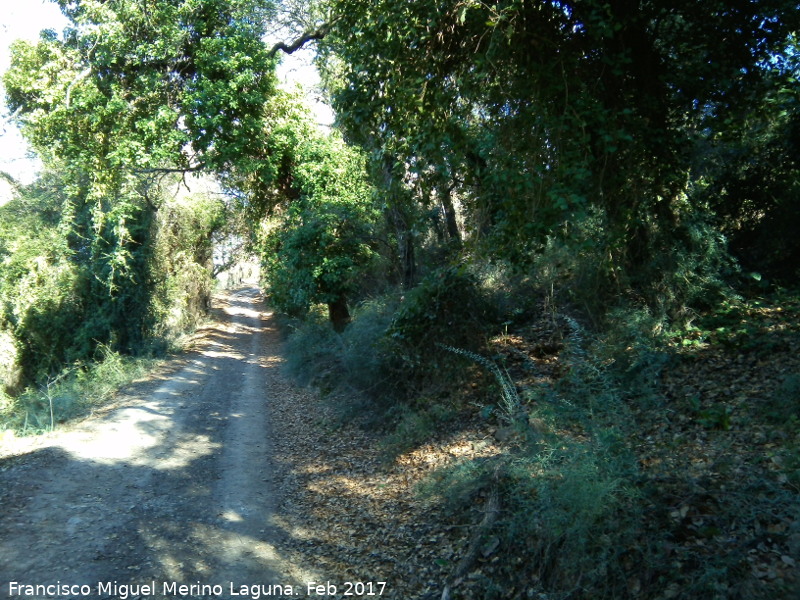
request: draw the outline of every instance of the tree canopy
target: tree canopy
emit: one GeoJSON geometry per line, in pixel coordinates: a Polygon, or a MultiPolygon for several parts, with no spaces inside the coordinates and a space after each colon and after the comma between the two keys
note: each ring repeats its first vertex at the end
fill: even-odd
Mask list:
{"type": "MultiPolygon", "coordinates": [[[[219,223],[220,209],[200,202],[194,208],[180,209],[168,201],[165,183],[193,171],[224,172],[246,157],[252,140],[262,133],[263,104],[275,90],[275,60],[261,38],[273,4],[246,0],[240,2],[199,0],[173,1],[65,0],[58,3],[72,23],[62,32],[44,31],[38,43],[14,42],[11,66],[4,78],[8,104],[23,132],[61,186],[56,233],[64,241],[59,260],[73,275],[72,283],[63,282],[77,302],[80,326],[76,344],[64,340],[52,345],[62,362],[91,355],[98,343],[133,352],[171,319],[169,303],[204,306],[208,292],[211,232],[219,223]]],[[[33,328],[14,317],[15,328],[31,342],[33,328]]],[[[60,361],[31,366],[30,373],[50,372],[60,361]]]]}
{"type": "Polygon", "coordinates": [[[797,5],[792,1],[740,2],[658,2],[577,0],[573,2],[417,2],[333,0],[333,33],[324,40],[322,65],[340,123],[350,139],[390,154],[423,186],[456,190],[470,221],[492,249],[515,262],[528,260],[546,237],[593,206],[602,209],[612,234],[613,267],[641,267],[660,246],[655,229],[676,226],[675,202],[695,177],[691,171],[708,133],[731,106],[742,106],[772,73],[766,65],[786,54],[787,38],[797,27],[797,5]]]}
{"type": "Polygon", "coordinates": [[[38,44],[15,43],[6,80],[7,100],[37,152],[60,169],[65,188],[61,217],[68,249],[89,268],[93,296],[117,304],[141,279],[152,241],[148,229],[161,204],[152,186],[167,175],[206,170],[219,178],[251,226],[241,233],[261,255],[276,302],[303,313],[313,302],[338,303],[359,295],[358,277],[379,247],[388,283],[413,288],[421,274],[455,260],[488,260],[525,274],[556,244],[592,260],[559,269],[597,298],[627,294],[660,311],[705,297],[729,266],[725,236],[742,256],[753,243],[768,264],[784,251],[797,252],[788,234],[767,241],[764,231],[790,221],[796,199],[797,7],[789,0],[754,2],[533,1],[529,0],[425,2],[330,0],[323,2],[276,2],[261,0],[61,0],[59,4],[72,23],[63,33],[44,32],[38,44]],[[319,133],[296,97],[277,91],[275,70],[280,54],[318,42],[318,62],[343,141],[319,133]],[[281,29],[294,38],[268,46],[264,33],[281,29]]]}
{"type": "Polygon", "coordinates": [[[48,157],[56,156],[94,170],[97,177],[114,175],[119,178],[159,168],[198,169],[202,167],[221,168],[246,152],[248,141],[259,134],[262,105],[274,89],[274,62],[261,39],[271,5],[257,0],[219,1],[132,2],[128,0],[105,1],[60,2],[73,25],[60,36],[46,31],[36,46],[19,41],[12,47],[13,61],[5,80],[10,110],[18,111],[24,130],[36,150],[48,157]]]}

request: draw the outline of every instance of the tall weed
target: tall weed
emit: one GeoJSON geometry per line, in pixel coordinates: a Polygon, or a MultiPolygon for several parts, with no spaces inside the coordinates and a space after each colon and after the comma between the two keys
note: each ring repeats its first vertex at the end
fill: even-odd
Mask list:
{"type": "Polygon", "coordinates": [[[157,363],[156,359],[126,357],[101,344],[98,350],[97,361],[65,369],[57,376],[49,378],[46,382],[34,388],[29,388],[15,397],[0,397],[0,429],[12,430],[23,435],[52,430],[58,425],[74,418],[88,414],[92,409],[110,400],[120,388],[145,375],[157,363]]]}

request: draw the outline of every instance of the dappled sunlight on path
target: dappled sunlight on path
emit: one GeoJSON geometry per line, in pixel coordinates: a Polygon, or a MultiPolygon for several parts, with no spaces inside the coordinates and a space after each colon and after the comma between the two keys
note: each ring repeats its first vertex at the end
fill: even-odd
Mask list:
{"type": "Polygon", "coordinates": [[[280,546],[291,533],[283,530],[274,515],[278,485],[273,464],[268,405],[274,366],[279,365],[277,332],[265,321],[270,315],[261,311],[259,290],[245,289],[216,298],[218,322],[204,330],[201,338],[183,362],[160,379],[130,386],[110,409],[67,430],[42,437],[16,456],[0,460],[0,484],[3,513],[0,517],[0,578],[4,581],[59,581],[96,586],[101,581],[204,583],[221,586],[223,598],[238,595],[230,592],[229,585],[277,584],[301,593],[305,581],[320,580],[319,574],[303,571],[287,559],[280,546]]]}

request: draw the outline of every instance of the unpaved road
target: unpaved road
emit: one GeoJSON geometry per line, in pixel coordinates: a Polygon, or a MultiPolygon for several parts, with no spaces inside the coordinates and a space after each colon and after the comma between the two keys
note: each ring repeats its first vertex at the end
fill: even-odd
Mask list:
{"type": "Polygon", "coordinates": [[[220,321],[205,331],[197,348],[158,379],[130,386],[109,411],[61,432],[34,441],[20,454],[0,459],[0,598],[235,598],[282,597],[287,590],[295,597],[305,597],[309,581],[326,581],[319,573],[299,570],[281,552],[281,542],[293,533],[282,529],[274,517],[279,485],[272,462],[268,413],[271,377],[277,367],[278,335],[260,304],[257,289],[244,289],[217,297],[220,321]],[[23,586],[50,585],[44,592],[23,586]]]}

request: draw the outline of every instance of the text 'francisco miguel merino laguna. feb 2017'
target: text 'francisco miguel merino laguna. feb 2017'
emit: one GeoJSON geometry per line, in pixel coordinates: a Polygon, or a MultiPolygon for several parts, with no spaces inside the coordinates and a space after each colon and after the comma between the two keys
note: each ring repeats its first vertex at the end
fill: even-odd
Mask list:
{"type": "Polygon", "coordinates": [[[267,597],[304,596],[333,596],[339,593],[343,596],[354,596],[359,595],[382,596],[387,582],[344,582],[337,584],[329,582],[307,582],[305,586],[274,584],[242,584],[229,582],[225,585],[219,584],[164,582],[151,581],[147,583],[123,584],[116,581],[108,582],[99,582],[93,585],[64,583],[60,581],[49,584],[35,584],[12,581],[8,583],[8,597],[105,597],[112,596],[121,600],[150,596],[171,597],[177,598],[200,595],[222,597],[238,597],[256,600],[267,597]]]}

